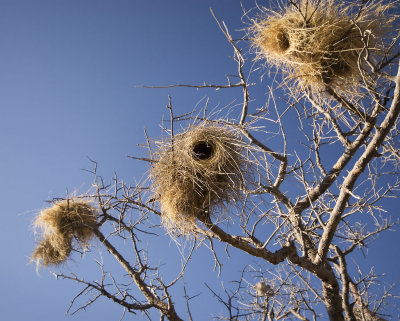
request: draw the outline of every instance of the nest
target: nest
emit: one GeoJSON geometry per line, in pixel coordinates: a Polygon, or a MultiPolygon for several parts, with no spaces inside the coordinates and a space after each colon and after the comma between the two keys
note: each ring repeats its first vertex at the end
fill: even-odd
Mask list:
{"type": "Polygon", "coordinates": [[[368,48],[370,56],[382,53],[382,48],[376,40],[389,30],[395,16],[386,14],[388,10],[393,4],[383,5],[381,1],[365,4],[362,10],[357,10],[355,3],[330,0],[319,1],[313,0],[301,0],[297,6],[291,5],[285,8],[280,12],[265,10],[262,16],[252,24],[250,30],[252,46],[256,49],[258,59],[264,59],[278,70],[282,70],[287,80],[294,79],[300,89],[310,88],[317,92],[325,89],[327,85],[341,93],[353,89],[360,79],[360,70],[365,64],[361,55],[368,48]]]}
{"type": "Polygon", "coordinates": [[[240,191],[244,183],[244,174],[245,160],[242,156],[243,143],[235,132],[223,126],[203,124],[189,128],[186,132],[174,136],[173,140],[168,143],[162,142],[162,146],[157,153],[157,161],[151,169],[150,176],[153,182],[152,187],[156,198],[160,204],[163,224],[170,231],[178,231],[184,234],[190,233],[196,225],[196,219],[207,217],[225,207],[226,204],[239,199],[240,191]]]}
{"type": "Polygon", "coordinates": [[[257,296],[262,297],[271,297],[274,295],[274,291],[272,287],[268,284],[267,284],[263,281],[259,281],[254,287],[254,288],[256,291],[257,296]]]}
{"type": "Polygon", "coordinates": [[[80,200],[68,199],[56,203],[51,207],[42,211],[37,217],[34,222],[34,226],[39,228],[43,231],[42,238],[33,252],[31,260],[43,266],[54,265],[59,265],[67,260],[72,250],[72,244],[74,237],[82,247],[86,247],[93,234],[93,230],[88,226],[94,226],[97,222],[97,212],[95,208],[87,202],[80,200]]]}

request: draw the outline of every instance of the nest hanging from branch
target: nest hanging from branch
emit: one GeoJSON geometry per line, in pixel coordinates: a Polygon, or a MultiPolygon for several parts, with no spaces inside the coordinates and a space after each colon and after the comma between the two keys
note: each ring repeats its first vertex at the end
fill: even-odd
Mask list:
{"type": "Polygon", "coordinates": [[[324,90],[327,85],[341,93],[351,90],[358,82],[361,76],[360,69],[365,66],[365,54],[368,49],[370,58],[383,53],[382,47],[379,41],[385,32],[389,31],[395,16],[387,13],[392,4],[383,4],[381,0],[367,3],[359,11],[355,3],[332,0],[317,1],[313,0],[302,0],[296,5],[289,5],[280,12],[266,10],[260,18],[254,21],[249,30],[252,44],[256,51],[258,59],[265,59],[268,64],[275,66],[278,70],[282,70],[287,80],[294,80],[300,89],[311,88],[314,92],[324,90]]]}
{"type": "Polygon", "coordinates": [[[257,296],[262,297],[270,297],[274,296],[274,291],[272,287],[264,281],[259,281],[261,282],[256,283],[256,285],[254,286],[257,296]]]}
{"type": "Polygon", "coordinates": [[[37,265],[47,266],[50,265],[59,265],[67,260],[72,250],[72,244],[74,237],[82,247],[86,247],[93,234],[93,230],[88,226],[94,226],[97,222],[97,210],[87,202],[80,200],[68,199],[56,203],[52,206],[42,211],[36,218],[34,222],[34,227],[42,229],[42,238],[33,252],[31,260],[36,261],[37,265]]]}
{"type": "Polygon", "coordinates": [[[196,219],[214,214],[228,203],[239,199],[240,191],[243,186],[246,163],[245,159],[242,155],[243,143],[235,132],[223,126],[202,124],[197,126],[191,127],[183,134],[175,135],[172,141],[168,143],[163,142],[156,155],[157,161],[151,169],[150,174],[152,181],[152,187],[155,197],[159,202],[161,209],[163,225],[171,232],[177,231],[184,234],[190,233],[196,225],[196,219]]]}

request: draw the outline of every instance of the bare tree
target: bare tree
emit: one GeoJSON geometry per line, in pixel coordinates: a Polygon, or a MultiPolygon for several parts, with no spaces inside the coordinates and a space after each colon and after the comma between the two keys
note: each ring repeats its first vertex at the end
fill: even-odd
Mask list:
{"type": "MultiPolygon", "coordinates": [[[[102,277],[99,281],[87,280],[74,274],[56,273],[57,278],[68,279],[82,284],[83,288],[72,301],[71,308],[79,297],[89,294],[91,299],[75,310],[85,309],[100,297],[106,297],[120,305],[127,314],[141,312],[151,320],[153,310],[158,310],[163,320],[196,320],[191,311],[190,285],[183,280],[188,261],[198,246],[207,246],[214,255],[216,267],[220,269],[220,256],[228,255],[230,247],[261,260],[258,266],[243,264],[241,277],[226,288],[217,289],[209,285],[210,294],[225,307],[226,313],[216,318],[224,320],[316,320],[320,318],[334,320],[385,320],[385,303],[393,297],[391,289],[376,285],[379,278],[372,270],[365,273],[351,259],[356,251],[362,251],[383,232],[395,228],[399,223],[384,211],[385,198],[396,198],[400,187],[399,172],[400,54],[398,50],[399,34],[396,27],[379,55],[374,55],[369,39],[376,36],[367,32],[353,19],[354,25],[359,29],[363,47],[357,51],[358,70],[357,87],[347,92],[339,90],[324,76],[317,91],[309,84],[298,86],[296,80],[270,81],[260,80],[260,70],[265,70],[262,62],[254,62],[247,56],[248,40],[234,39],[225,24],[216,18],[216,22],[233,49],[233,58],[237,67],[236,74],[228,77],[226,84],[204,83],[200,85],[177,84],[165,87],[207,88],[231,91],[234,95],[241,89],[241,103],[230,108],[231,115],[221,116],[225,110],[209,112],[208,100],[202,110],[180,115],[174,115],[171,97],[167,106],[171,120],[162,124],[167,138],[160,140],[170,151],[181,134],[176,128],[206,124],[222,126],[235,132],[240,139],[242,152],[250,166],[246,174],[246,184],[241,184],[238,198],[224,203],[223,215],[214,215],[207,206],[198,211],[189,232],[168,228],[172,238],[190,245],[181,268],[174,280],[165,282],[157,266],[151,266],[142,241],[151,237],[157,243],[158,234],[165,232],[163,225],[154,226],[154,217],[163,222],[163,211],[158,195],[153,194],[150,180],[131,186],[116,176],[109,185],[97,174],[97,164],[93,162],[95,179],[92,192],[81,197],[94,201],[99,211],[98,224],[88,226],[102,245],[116,260],[127,274],[120,281],[99,262],[102,277]],[[186,314],[177,313],[171,292],[173,286],[184,286],[186,314]],[[250,95],[259,89],[267,93],[266,105],[260,108],[250,95]],[[225,245],[226,254],[216,248],[216,242],[225,245]],[[233,227],[234,234],[226,230],[227,225],[233,227]],[[129,241],[131,251],[125,250],[129,241]]],[[[141,159],[153,167],[159,160],[159,147],[145,133],[150,157],[141,159]]],[[[289,1],[289,7],[303,14],[305,21],[309,18],[303,6],[320,5],[320,1],[289,1]]],[[[360,16],[369,1],[360,1],[353,14],[360,16]]],[[[78,242],[73,249],[80,250],[78,242]]]]}

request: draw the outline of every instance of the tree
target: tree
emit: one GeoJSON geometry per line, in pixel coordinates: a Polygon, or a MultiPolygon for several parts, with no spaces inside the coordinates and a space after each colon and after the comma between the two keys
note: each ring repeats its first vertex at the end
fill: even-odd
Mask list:
{"type": "Polygon", "coordinates": [[[224,23],[214,18],[233,49],[237,72],[228,78],[226,84],[172,85],[167,87],[211,88],[221,90],[241,89],[241,103],[222,117],[223,109],[210,114],[207,102],[202,110],[175,116],[171,96],[168,102],[170,121],[162,127],[167,136],[157,142],[146,137],[149,157],[139,159],[150,164],[150,178],[131,186],[116,175],[111,183],[106,183],[98,174],[97,163],[93,161],[94,189],[87,194],[54,200],[55,206],[39,215],[37,224],[44,227],[45,233],[32,257],[41,265],[60,265],[75,251],[87,250],[90,239],[95,237],[128,274],[119,280],[99,263],[102,274],[101,281],[88,280],[75,274],[57,273],[56,277],[81,283],[83,288],[72,301],[87,293],[93,297],[77,310],[83,309],[101,297],[107,297],[131,314],[140,311],[151,320],[158,310],[162,319],[175,320],[192,319],[190,285],[186,287],[184,276],[189,260],[198,247],[208,245],[221,272],[221,244],[226,247],[227,256],[231,248],[261,260],[258,267],[243,263],[241,277],[222,292],[208,285],[210,292],[227,310],[220,318],[228,320],[313,320],[329,316],[329,320],[381,320],[385,315],[385,302],[393,297],[390,290],[376,287],[378,276],[372,271],[365,273],[351,260],[381,233],[398,225],[384,210],[385,198],[399,196],[399,139],[400,83],[397,18],[393,12],[395,3],[361,1],[358,5],[329,1],[292,1],[275,12],[261,7],[258,17],[249,17],[248,39],[234,39],[224,23]],[[174,281],[163,281],[160,269],[147,255],[143,241],[156,242],[165,229],[182,248],[186,258],[174,281]],[[177,306],[172,289],[183,286],[187,310],[185,316],[177,306]],[[268,82],[256,72],[273,66],[280,71],[274,81],[268,82]],[[267,103],[259,109],[251,99],[252,93],[260,90],[267,93],[267,103]],[[254,65],[244,53],[250,41],[259,60],[254,65]],[[223,156],[214,167],[208,167],[217,154],[223,156]],[[161,220],[161,226],[154,226],[154,216],[161,220]],[[181,132],[176,130],[178,125],[188,129],[181,132]],[[126,243],[131,243],[132,252],[126,250],[126,243]]]}

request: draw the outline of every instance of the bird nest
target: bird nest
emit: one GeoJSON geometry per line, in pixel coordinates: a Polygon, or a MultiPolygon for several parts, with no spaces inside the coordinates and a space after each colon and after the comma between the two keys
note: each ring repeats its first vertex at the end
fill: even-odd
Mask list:
{"type": "Polygon", "coordinates": [[[31,260],[43,266],[54,265],[59,265],[67,260],[72,250],[72,244],[74,237],[82,247],[86,247],[93,235],[93,231],[91,227],[97,223],[97,210],[88,202],[81,200],[67,199],[56,203],[51,207],[41,211],[34,221],[34,227],[42,229],[42,238],[33,252],[31,260]]]}
{"type": "Polygon", "coordinates": [[[283,71],[286,80],[295,80],[299,89],[311,88],[315,93],[325,89],[327,85],[341,93],[352,90],[360,79],[361,71],[365,65],[365,54],[368,50],[369,58],[383,53],[382,47],[379,42],[385,32],[389,31],[391,24],[395,19],[394,15],[387,14],[393,4],[384,5],[380,0],[376,2],[371,1],[358,10],[355,3],[332,0],[317,1],[313,0],[302,0],[297,5],[291,4],[279,12],[265,9],[259,19],[254,20],[249,30],[251,41],[259,59],[265,59],[267,63],[283,71]]]}
{"type": "Polygon", "coordinates": [[[156,155],[156,160],[150,172],[154,194],[160,205],[162,221],[168,231],[188,234],[195,228],[197,219],[203,219],[214,215],[232,201],[237,201],[240,197],[240,191],[243,187],[246,163],[245,159],[242,155],[243,143],[237,134],[232,130],[224,126],[203,124],[191,127],[185,132],[175,136],[168,142],[162,141],[156,155]]]}

